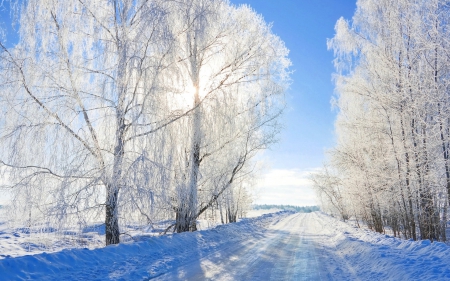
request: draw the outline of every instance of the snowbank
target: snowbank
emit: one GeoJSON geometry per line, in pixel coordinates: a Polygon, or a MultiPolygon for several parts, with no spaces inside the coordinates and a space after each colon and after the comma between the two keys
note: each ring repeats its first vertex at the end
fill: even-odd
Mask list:
{"type": "Polygon", "coordinates": [[[311,235],[321,236],[321,239],[315,239],[316,249],[325,273],[324,280],[441,280],[450,280],[450,247],[443,243],[439,242],[432,243],[428,240],[418,241],[404,240],[364,229],[360,229],[320,213],[314,213],[310,218],[310,225],[314,225],[310,231],[311,235]]]}
{"type": "Polygon", "coordinates": [[[80,249],[64,250],[60,252],[48,254],[47,253],[0,260],[0,280],[136,280],[146,280],[162,274],[179,265],[209,254],[228,244],[249,239],[253,239],[264,232],[266,226],[273,224],[293,213],[284,212],[274,214],[269,214],[258,218],[244,219],[237,223],[219,226],[210,230],[153,237],[142,237],[142,241],[109,246],[104,248],[92,250],[86,249],[80,249]]]}

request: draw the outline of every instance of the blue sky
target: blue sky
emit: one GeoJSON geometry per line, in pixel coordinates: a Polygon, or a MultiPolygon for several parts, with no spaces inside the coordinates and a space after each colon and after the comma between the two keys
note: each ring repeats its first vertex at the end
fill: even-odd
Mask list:
{"type": "Polygon", "coordinates": [[[302,205],[308,205],[315,204],[313,192],[307,179],[309,172],[320,167],[325,159],[324,151],[333,146],[335,140],[334,133],[334,123],[336,111],[331,109],[330,101],[334,92],[334,86],[332,80],[334,69],[332,62],[333,58],[333,52],[327,50],[326,39],[334,37],[334,27],[337,20],[342,17],[350,20],[356,8],[356,0],[230,0],[235,4],[247,4],[264,17],[265,21],[273,23],[272,31],[283,40],[290,51],[290,58],[293,64],[292,84],[287,94],[288,109],[284,117],[285,121],[285,128],[280,136],[280,142],[264,155],[271,165],[259,183],[260,196],[255,203],[268,203],[302,205]]]}
{"type": "MultiPolygon", "coordinates": [[[[332,62],[333,58],[333,52],[327,50],[326,40],[333,37],[335,23],[341,16],[350,19],[356,9],[356,0],[229,0],[234,4],[248,4],[268,22],[273,23],[272,31],[283,40],[290,51],[290,58],[293,64],[292,84],[287,93],[287,103],[288,107],[284,119],[285,127],[280,136],[280,142],[263,155],[268,162],[268,166],[257,185],[258,196],[255,203],[305,205],[311,205],[315,204],[314,196],[307,178],[310,172],[320,167],[325,159],[324,151],[334,145],[334,121],[336,112],[332,110],[330,101],[333,94],[332,74],[334,70],[332,62]]],[[[10,22],[7,0],[4,7],[0,9],[0,26],[8,26],[10,22]]],[[[7,35],[7,47],[18,39],[10,29],[7,35]]]]}
{"type": "Polygon", "coordinates": [[[334,27],[337,20],[342,16],[348,19],[354,14],[356,0],[232,0],[231,2],[237,4],[247,3],[267,21],[273,23],[272,31],[283,40],[290,51],[290,58],[293,64],[292,85],[288,92],[288,109],[284,117],[285,121],[285,129],[281,135],[280,143],[267,154],[271,156],[273,167],[281,169],[307,169],[319,167],[324,159],[324,149],[332,147],[334,142],[334,121],[336,112],[331,110],[330,100],[333,94],[332,74],[334,70],[332,62],[333,58],[333,52],[327,50],[326,41],[334,36],[334,27]]]}

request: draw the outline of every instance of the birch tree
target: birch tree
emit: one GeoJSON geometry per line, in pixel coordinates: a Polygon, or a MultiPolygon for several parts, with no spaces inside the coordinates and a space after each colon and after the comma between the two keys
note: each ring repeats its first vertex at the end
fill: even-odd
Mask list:
{"type": "Polygon", "coordinates": [[[284,92],[289,82],[287,50],[281,40],[273,34],[264,20],[247,6],[236,7],[222,0],[150,1],[120,1],[84,0],[72,2],[34,0],[25,2],[15,1],[18,5],[21,40],[14,48],[8,48],[0,41],[0,85],[2,92],[0,107],[6,118],[0,122],[0,163],[14,195],[13,209],[19,218],[26,214],[30,221],[46,221],[61,228],[85,224],[92,220],[102,219],[105,223],[106,245],[119,243],[121,231],[119,226],[134,220],[143,220],[147,223],[161,219],[175,219],[174,231],[195,231],[198,217],[217,203],[218,198],[237,185],[243,184],[252,175],[254,155],[274,142],[279,128],[279,118],[284,106],[284,92]]]}
{"type": "Polygon", "coordinates": [[[198,216],[214,205],[218,197],[231,185],[241,170],[259,150],[265,148],[274,141],[273,137],[278,130],[277,123],[283,108],[283,94],[289,79],[287,71],[290,63],[287,57],[288,52],[281,40],[270,32],[270,28],[261,17],[246,6],[234,7],[223,1],[210,1],[190,0],[181,2],[173,21],[180,19],[173,33],[177,34],[180,60],[180,69],[187,89],[192,88],[192,104],[195,109],[191,117],[190,129],[188,134],[190,141],[186,150],[190,154],[184,158],[189,160],[185,165],[188,169],[184,172],[180,172],[188,182],[182,182],[178,185],[176,193],[176,232],[196,230],[195,222],[198,216]],[[198,192],[202,188],[201,202],[198,192]]]}
{"type": "Polygon", "coordinates": [[[69,2],[37,0],[24,3],[20,19],[21,40],[15,48],[7,49],[2,45],[2,81],[3,93],[2,106],[5,110],[5,121],[2,127],[2,149],[1,164],[12,169],[10,174],[14,180],[12,186],[16,198],[15,202],[20,202],[19,197],[28,196],[25,206],[40,205],[39,212],[54,214],[60,218],[86,211],[105,212],[106,245],[118,243],[120,234],[118,208],[121,188],[134,183],[124,182],[124,178],[140,155],[145,136],[170,122],[177,117],[157,116],[165,110],[159,102],[164,87],[159,83],[161,75],[170,69],[171,36],[167,26],[167,8],[162,1],[83,1],[69,2]]]}
{"type": "Polygon", "coordinates": [[[406,238],[440,240],[446,240],[442,225],[446,222],[448,201],[447,178],[447,142],[444,121],[447,96],[448,62],[444,54],[447,42],[448,1],[375,1],[359,1],[352,21],[339,20],[336,26],[336,35],[328,44],[336,53],[338,104],[340,111],[336,128],[340,137],[336,149],[332,151],[333,164],[349,182],[343,184],[349,197],[356,195],[365,199],[359,209],[360,215],[378,231],[383,232],[385,226],[391,227],[395,234],[401,234],[406,238]],[[355,180],[367,188],[355,189],[355,180]],[[370,215],[364,210],[368,207],[370,215]]]}

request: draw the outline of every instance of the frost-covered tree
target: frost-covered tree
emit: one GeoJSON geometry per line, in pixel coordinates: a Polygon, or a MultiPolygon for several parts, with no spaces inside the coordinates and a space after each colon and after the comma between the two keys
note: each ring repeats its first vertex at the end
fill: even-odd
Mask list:
{"type": "Polygon", "coordinates": [[[179,59],[179,72],[182,76],[186,89],[192,89],[188,93],[194,110],[183,134],[189,137],[185,145],[186,163],[178,166],[182,169],[177,175],[183,175],[176,187],[174,196],[175,200],[176,221],[175,230],[179,232],[197,229],[195,223],[198,216],[214,205],[218,197],[228,188],[232,186],[233,181],[256,153],[274,141],[274,136],[278,130],[277,121],[283,107],[283,94],[288,82],[288,75],[286,70],[290,63],[286,57],[288,52],[279,38],[271,33],[270,28],[259,15],[246,6],[237,7],[231,6],[225,1],[212,1],[190,0],[179,2],[176,12],[172,14],[174,23],[172,33],[177,35],[177,47],[179,59]]]}
{"type": "Polygon", "coordinates": [[[348,206],[344,200],[346,199],[341,190],[341,179],[337,176],[332,174],[329,168],[325,167],[322,171],[315,173],[311,175],[311,179],[313,183],[313,187],[320,202],[321,200],[322,210],[336,215],[340,217],[344,221],[348,219],[349,215],[347,210],[348,206]]]}
{"type": "Polygon", "coordinates": [[[86,0],[73,2],[44,0],[12,1],[18,9],[21,42],[9,49],[0,40],[0,86],[2,93],[0,107],[4,117],[0,122],[0,162],[14,197],[12,209],[18,218],[26,217],[40,223],[44,221],[61,229],[70,225],[80,225],[103,218],[106,230],[106,245],[118,243],[121,234],[119,225],[139,220],[149,223],[155,220],[175,218],[175,230],[179,232],[196,230],[195,222],[200,215],[217,204],[218,198],[247,179],[252,172],[252,157],[273,143],[279,127],[278,118],[283,108],[283,94],[288,82],[288,52],[281,40],[273,34],[264,20],[247,6],[234,7],[224,0],[148,1],[120,1],[86,0]]]}
{"type": "Polygon", "coordinates": [[[164,104],[165,92],[162,76],[169,75],[173,52],[172,37],[167,26],[167,4],[163,1],[84,1],[70,2],[37,0],[25,2],[20,15],[20,26],[21,40],[13,49],[6,49],[2,44],[2,107],[5,113],[5,121],[2,127],[2,165],[9,167],[15,200],[21,206],[29,206],[44,215],[53,214],[60,219],[67,219],[69,215],[78,216],[84,211],[105,212],[106,244],[119,243],[119,218],[118,211],[121,188],[131,188],[135,184],[125,178],[132,172],[147,175],[147,170],[135,171],[137,162],[143,160],[143,152],[148,145],[146,136],[179,118],[171,113],[164,104]],[[26,196],[25,204],[18,198],[26,196]]]}
{"type": "Polygon", "coordinates": [[[449,17],[448,1],[411,1],[407,0],[385,1],[359,0],[352,22],[341,19],[336,23],[336,36],[329,41],[329,47],[335,50],[337,71],[336,84],[338,95],[339,116],[336,125],[338,140],[336,148],[332,150],[331,164],[339,171],[344,192],[348,202],[357,200],[357,214],[381,233],[387,225],[397,234],[416,239],[446,240],[444,226],[446,222],[449,190],[448,155],[448,77],[450,65],[445,51],[448,47],[448,31],[447,24],[449,17]]]}

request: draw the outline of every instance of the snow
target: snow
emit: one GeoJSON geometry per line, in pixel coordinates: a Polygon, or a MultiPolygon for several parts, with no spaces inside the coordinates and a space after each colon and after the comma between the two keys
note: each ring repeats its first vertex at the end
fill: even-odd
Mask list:
{"type": "MultiPolygon", "coordinates": [[[[244,219],[237,223],[218,226],[210,230],[161,236],[142,236],[140,241],[120,244],[98,249],[74,249],[12,258],[8,257],[0,260],[0,280],[168,280],[450,280],[450,247],[443,243],[424,241],[407,241],[355,227],[318,212],[307,214],[280,212],[264,215],[256,218],[244,219]]],[[[1,238],[0,245],[8,244],[8,239],[1,238]]]]}

